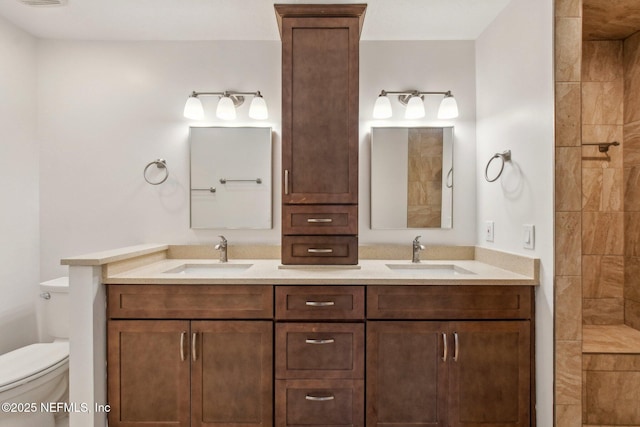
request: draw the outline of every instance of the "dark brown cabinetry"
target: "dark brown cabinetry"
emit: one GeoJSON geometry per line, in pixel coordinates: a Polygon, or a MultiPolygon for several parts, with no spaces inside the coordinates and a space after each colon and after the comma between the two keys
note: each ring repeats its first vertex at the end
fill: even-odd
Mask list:
{"type": "Polygon", "coordinates": [[[168,319],[186,317],[180,310],[188,312],[191,304],[192,316],[204,316],[202,300],[211,303],[209,317],[216,318],[222,313],[231,318],[242,317],[242,313],[269,313],[265,316],[270,319],[273,312],[272,287],[178,286],[128,286],[110,285],[108,291],[109,317],[108,324],[108,398],[111,409],[109,416],[109,426],[131,427],[152,425],[226,427],[241,424],[248,427],[268,427],[272,425],[273,349],[273,328],[271,320],[152,320],[153,316],[168,319]],[[268,301],[260,303],[264,294],[272,296],[268,301]],[[128,309],[134,314],[136,321],[127,316],[128,309]]]}
{"type": "Polygon", "coordinates": [[[368,323],[367,338],[367,425],[397,427],[409,425],[446,427],[451,426],[501,426],[522,427],[530,425],[530,326],[528,321],[513,321],[417,322],[409,321],[395,322],[373,321],[368,323]]]}
{"type": "Polygon", "coordinates": [[[282,97],[283,227],[282,260],[284,264],[357,264],[358,149],[359,38],[366,5],[282,5],[275,5],[282,41],[282,97]],[[339,241],[313,239],[319,234],[340,237],[339,241]]]}
{"type": "Polygon", "coordinates": [[[367,426],[372,427],[382,426],[403,427],[410,425],[418,427],[435,427],[446,426],[447,384],[447,366],[441,359],[443,352],[441,335],[445,325],[437,322],[369,322],[367,326],[367,426]]]}
{"type": "Polygon", "coordinates": [[[276,366],[275,425],[279,427],[308,426],[331,426],[364,427],[364,353],[365,335],[364,312],[364,287],[358,286],[277,286],[276,291],[276,366]],[[286,320],[297,320],[290,323],[286,320]]]}
{"type": "Polygon", "coordinates": [[[364,320],[365,314],[364,287],[360,286],[277,286],[275,292],[276,320],[336,320],[351,321],[364,320]]]}
{"type": "Polygon", "coordinates": [[[109,425],[126,427],[148,425],[153,422],[168,426],[190,427],[190,359],[186,359],[189,329],[189,321],[152,321],[121,320],[108,322],[108,366],[108,402],[111,408],[109,415],[109,425]],[[181,339],[184,345],[181,349],[181,339]]]}
{"type": "Polygon", "coordinates": [[[230,285],[108,285],[108,393],[110,426],[135,427],[151,425],[237,427],[315,427],[529,427],[535,425],[533,323],[533,287],[523,286],[363,286],[317,285],[296,286],[230,285]]]}
{"type": "Polygon", "coordinates": [[[531,353],[530,320],[520,321],[478,321],[450,322],[447,336],[453,346],[453,352],[447,359],[449,366],[449,425],[453,427],[499,426],[518,427],[530,426],[530,406],[532,397],[531,384],[531,353]]]}
{"type": "Polygon", "coordinates": [[[394,427],[406,426],[469,427],[489,426],[512,427],[527,427],[531,425],[534,394],[532,386],[532,289],[517,287],[369,287],[367,310],[369,319],[380,319],[367,322],[367,427],[389,426],[394,427]],[[381,319],[407,319],[392,322],[381,319]],[[473,320],[490,318],[511,320],[473,320]],[[447,319],[470,319],[463,322],[447,319]]]}

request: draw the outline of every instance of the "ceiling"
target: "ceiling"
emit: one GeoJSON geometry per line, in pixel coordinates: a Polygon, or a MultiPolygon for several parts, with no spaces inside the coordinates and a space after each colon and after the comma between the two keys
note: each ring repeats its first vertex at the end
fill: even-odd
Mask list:
{"type": "MultiPolygon", "coordinates": [[[[36,7],[24,5],[17,0],[0,0],[0,16],[39,38],[74,40],[279,40],[278,32],[273,3],[359,3],[353,0],[308,1],[286,0],[272,2],[264,0],[68,0],[67,6],[54,6],[36,7]]],[[[511,0],[362,0],[368,4],[362,35],[362,40],[475,40],[511,0]]]]}
{"type": "Polygon", "coordinates": [[[611,40],[624,39],[640,30],[640,2],[637,0],[584,0],[583,5],[583,39],[588,40],[611,40]]]}

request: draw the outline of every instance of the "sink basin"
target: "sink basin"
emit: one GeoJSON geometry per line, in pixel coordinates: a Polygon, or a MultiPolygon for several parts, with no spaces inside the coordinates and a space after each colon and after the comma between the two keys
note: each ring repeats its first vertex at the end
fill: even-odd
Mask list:
{"type": "Polygon", "coordinates": [[[221,263],[217,264],[205,263],[187,263],[162,272],[170,274],[199,275],[221,275],[238,274],[244,272],[254,264],[230,263],[221,263]]]}
{"type": "Polygon", "coordinates": [[[477,274],[454,264],[432,264],[412,263],[410,264],[386,264],[386,267],[398,273],[409,273],[414,275],[421,273],[432,275],[440,275],[438,276],[447,275],[470,275],[477,274]]]}

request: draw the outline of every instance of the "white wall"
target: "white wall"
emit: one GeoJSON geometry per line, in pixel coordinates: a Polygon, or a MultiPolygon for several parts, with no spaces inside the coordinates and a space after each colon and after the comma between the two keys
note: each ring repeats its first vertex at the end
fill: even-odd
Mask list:
{"type": "MultiPolygon", "coordinates": [[[[177,244],[217,242],[221,230],[190,230],[189,225],[189,124],[203,125],[183,118],[182,113],[187,96],[193,91],[260,90],[268,104],[270,116],[267,121],[248,121],[248,102],[239,109],[237,118],[231,125],[273,126],[274,132],[274,170],[280,170],[280,42],[77,42],[43,41],[40,48],[39,79],[39,127],[43,140],[41,174],[42,232],[42,277],[49,278],[67,270],[59,265],[59,259],[65,256],[147,242],[164,242],[177,244]],[[158,158],[166,159],[170,175],[164,184],[153,186],[143,180],[143,170],[146,164],[158,158]]],[[[235,230],[223,231],[231,244],[239,242],[279,242],[279,221],[275,221],[277,230],[235,230]]],[[[222,125],[226,123],[215,119],[215,97],[202,97],[207,121],[203,124],[222,125]]],[[[274,200],[274,218],[280,218],[280,199],[278,191],[274,200]]]]}
{"type": "Polygon", "coordinates": [[[538,425],[553,426],[553,224],[554,170],[553,145],[554,141],[553,118],[553,0],[513,0],[476,42],[477,80],[477,170],[478,212],[477,241],[480,246],[536,257],[541,259],[541,283],[536,296],[536,358],[538,425]],[[493,183],[488,183],[484,177],[485,165],[494,153],[509,149],[512,153],[512,161],[506,164],[502,177],[493,183]],[[535,224],[535,250],[524,249],[522,245],[522,224],[535,224]],[[484,238],[484,221],[495,221],[494,243],[486,242],[484,238]]]}
{"type": "Polygon", "coordinates": [[[37,340],[34,310],[39,281],[38,218],[38,147],[36,136],[36,40],[0,17],[0,204],[0,234],[2,241],[0,248],[0,354],[37,340]]]}
{"type": "MultiPolygon", "coordinates": [[[[280,243],[280,196],[281,42],[96,42],[42,41],[40,45],[38,71],[39,132],[42,140],[41,189],[41,277],[46,280],[67,272],[58,262],[62,257],[145,242],[166,242],[176,244],[217,242],[217,234],[224,234],[231,243],[280,243]],[[234,125],[272,126],[274,130],[273,147],[274,229],[268,230],[189,230],[188,127],[192,122],[182,117],[184,102],[191,91],[225,90],[261,91],[269,105],[270,118],[265,122],[247,120],[248,105],[242,106],[234,125]],[[170,173],[167,183],[152,187],[143,180],[142,171],[147,163],[158,158],[166,159],[170,173]]],[[[380,89],[452,90],[458,99],[462,117],[456,121],[456,161],[461,170],[473,169],[475,160],[475,113],[474,44],[467,42],[362,42],[360,68],[361,147],[360,168],[360,242],[364,244],[383,242],[410,243],[417,231],[373,231],[369,229],[369,137],[371,125],[439,124],[435,118],[439,97],[428,99],[429,115],[422,121],[371,121],[371,111],[380,89]]],[[[425,243],[473,244],[475,240],[475,178],[470,174],[456,177],[454,229],[422,232],[425,243]]],[[[209,125],[226,124],[214,118],[215,98],[203,98],[209,125]]]]}

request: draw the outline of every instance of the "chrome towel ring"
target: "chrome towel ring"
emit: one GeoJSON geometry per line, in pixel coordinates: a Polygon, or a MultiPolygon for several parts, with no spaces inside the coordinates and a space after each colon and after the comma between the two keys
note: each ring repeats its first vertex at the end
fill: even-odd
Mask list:
{"type": "Polygon", "coordinates": [[[447,174],[446,181],[446,188],[453,188],[453,181],[452,177],[453,171],[453,167],[451,167],[448,172],[447,174]]]}
{"type": "Polygon", "coordinates": [[[143,171],[143,175],[146,182],[152,185],[158,185],[164,183],[167,179],[169,175],[169,171],[165,159],[157,159],[147,164],[143,171]],[[164,177],[159,181],[154,182],[149,180],[147,177],[147,171],[153,164],[159,169],[164,169],[165,173],[164,177]]]}
{"type": "Polygon", "coordinates": [[[511,151],[507,150],[502,153],[496,153],[488,162],[485,169],[485,179],[489,182],[493,182],[497,180],[501,175],[504,169],[505,162],[511,160],[511,151]],[[490,179],[488,176],[488,170],[493,160],[498,158],[502,159],[501,160],[501,164],[500,169],[498,173],[494,178],[490,179]]]}

